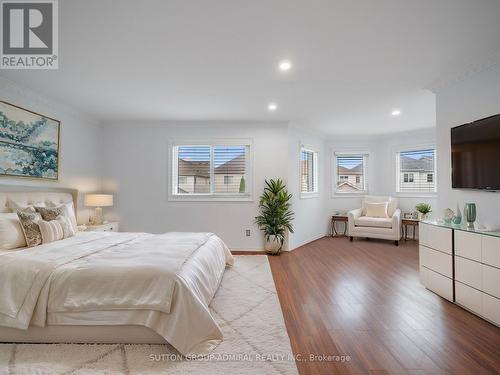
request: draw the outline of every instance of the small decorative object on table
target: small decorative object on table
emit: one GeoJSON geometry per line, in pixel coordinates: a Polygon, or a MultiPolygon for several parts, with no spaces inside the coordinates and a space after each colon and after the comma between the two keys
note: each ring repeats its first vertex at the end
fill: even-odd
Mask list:
{"type": "Polygon", "coordinates": [[[455,213],[450,208],[446,208],[444,211],[443,219],[445,224],[451,224],[455,217],[455,213]]]}
{"type": "Polygon", "coordinates": [[[467,223],[467,228],[472,229],[474,228],[474,223],[476,219],[476,207],[475,203],[466,203],[464,209],[464,217],[467,223]]]}
{"type": "Polygon", "coordinates": [[[344,224],[344,231],[342,235],[342,236],[346,236],[348,223],[348,214],[344,212],[338,212],[333,215],[331,219],[331,237],[340,236],[336,229],[335,223],[338,222],[343,222],[344,224]]]}
{"type": "Polygon", "coordinates": [[[290,210],[291,205],[290,201],[292,197],[288,192],[285,185],[281,179],[274,180],[265,181],[266,186],[259,202],[260,215],[255,218],[255,222],[260,229],[265,233],[265,250],[272,255],[278,255],[283,245],[287,231],[293,232],[292,222],[294,213],[290,210]]]}
{"type": "Polygon", "coordinates": [[[462,217],[460,209],[458,203],[457,204],[457,212],[453,219],[453,223],[457,225],[461,224],[462,220],[462,217]]]}
{"type": "Polygon", "coordinates": [[[431,206],[429,204],[425,203],[420,203],[415,206],[415,207],[419,214],[419,220],[425,220],[430,212],[432,212],[431,206]]]}
{"type": "Polygon", "coordinates": [[[403,215],[403,219],[416,219],[417,217],[415,212],[404,212],[403,215]]]}

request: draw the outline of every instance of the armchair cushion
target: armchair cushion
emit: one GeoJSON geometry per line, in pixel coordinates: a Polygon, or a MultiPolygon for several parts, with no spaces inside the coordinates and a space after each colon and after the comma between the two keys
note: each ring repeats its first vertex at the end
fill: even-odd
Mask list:
{"type": "Polygon", "coordinates": [[[390,218],[385,218],[371,217],[363,216],[354,220],[354,222],[355,226],[364,227],[371,227],[388,228],[392,228],[392,219],[390,218]]]}

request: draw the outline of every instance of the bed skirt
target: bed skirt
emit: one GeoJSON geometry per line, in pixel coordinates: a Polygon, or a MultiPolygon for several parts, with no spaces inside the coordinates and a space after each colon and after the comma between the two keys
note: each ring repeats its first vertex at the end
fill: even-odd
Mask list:
{"type": "Polygon", "coordinates": [[[91,326],[83,325],[78,326],[68,325],[52,325],[44,327],[30,327],[26,330],[17,329],[5,327],[0,327],[0,341],[4,343],[9,342],[42,343],[104,343],[109,344],[113,343],[134,344],[167,344],[166,340],[148,327],[137,325],[110,325],[106,326],[102,325],[91,326]]]}

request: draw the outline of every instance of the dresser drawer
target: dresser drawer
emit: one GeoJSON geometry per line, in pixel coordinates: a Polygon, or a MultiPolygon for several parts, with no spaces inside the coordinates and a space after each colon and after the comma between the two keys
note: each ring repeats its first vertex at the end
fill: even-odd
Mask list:
{"type": "Polygon", "coordinates": [[[483,293],[480,291],[459,282],[455,282],[455,292],[456,302],[461,305],[465,307],[475,313],[482,315],[483,309],[483,293]]]}
{"type": "Polygon", "coordinates": [[[486,236],[482,236],[482,263],[490,265],[495,267],[500,268],[500,238],[484,235],[486,236]]]}
{"type": "Polygon", "coordinates": [[[436,250],[420,245],[419,250],[420,265],[439,273],[450,278],[452,277],[452,256],[436,250]]]}
{"type": "Polygon", "coordinates": [[[419,230],[419,240],[420,244],[430,248],[451,254],[452,252],[452,229],[444,228],[433,225],[422,223],[420,223],[419,230]]]}
{"type": "Polygon", "coordinates": [[[482,271],[483,265],[478,262],[456,256],[455,259],[455,279],[465,284],[478,289],[482,289],[482,271]]]}
{"type": "Polygon", "coordinates": [[[420,269],[420,275],[422,284],[428,289],[443,297],[451,301],[453,300],[453,283],[451,279],[422,266],[420,269]]]}
{"type": "Polygon", "coordinates": [[[483,291],[492,295],[500,299],[500,269],[489,266],[482,264],[482,289],[483,291]]]}
{"type": "Polygon", "coordinates": [[[487,294],[482,293],[482,299],[483,305],[483,311],[482,315],[487,319],[494,323],[498,326],[500,325],[500,300],[487,294]]]}
{"type": "Polygon", "coordinates": [[[459,230],[454,231],[455,235],[455,254],[463,257],[481,262],[482,256],[481,258],[482,236],[474,233],[470,233],[459,230]]]}

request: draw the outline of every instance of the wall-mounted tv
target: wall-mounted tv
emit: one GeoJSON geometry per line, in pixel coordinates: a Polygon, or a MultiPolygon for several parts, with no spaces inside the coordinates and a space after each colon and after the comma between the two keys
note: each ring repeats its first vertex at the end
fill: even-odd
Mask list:
{"type": "Polygon", "coordinates": [[[500,190],[500,114],[462,125],[451,129],[451,150],[452,172],[452,187],[466,189],[478,189],[494,191],[500,190]]]}

